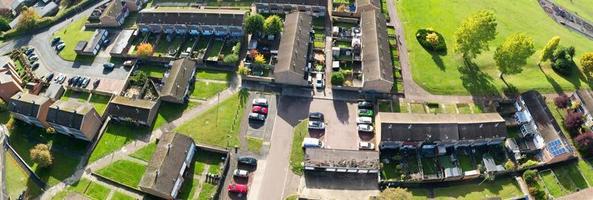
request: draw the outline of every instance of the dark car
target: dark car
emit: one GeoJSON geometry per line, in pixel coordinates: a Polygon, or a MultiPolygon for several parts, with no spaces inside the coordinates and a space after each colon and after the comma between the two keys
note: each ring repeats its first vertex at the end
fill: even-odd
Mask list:
{"type": "Polygon", "coordinates": [[[249,156],[242,156],[238,158],[238,163],[241,164],[253,166],[257,166],[257,159],[254,158],[249,156]]]}
{"type": "Polygon", "coordinates": [[[54,75],[53,73],[49,73],[49,74],[45,76],[47,81],[49,82],[50,81],[53,79],[54,75]]]}
{"type": "Polygon", "coordinates": [[[39,63],[36,62],[32,64],[31,67],[33,69],[37,69],[39,67],[39,63]]]}
{"type": "Polygon", "coordinates": [[[361,109],[373,109],[373,104],[367,101],[361,101],[359,102],[358,103],[358,108],[361,109]]]}
{"type": "Polygon", "coordinates": [[[51,40],[51,45],[53,46],[57,44],[59,41],[60,43],[60,37],[56,37],[51,40]]]}
{"type": "Polygon", "coordinates": [[[103,67],[106,69],[113,69],[115,65],[114,63],[106,63],[102,65],[104,66],[103,67]]]}
{"type": "Polygon", "coordinates": [[[27,55],[28,56],[34,53],[34,49],[32,48],[28,49],[25,51],[26,56],[27,55]]]}
{"type": "Polygon", "coordinates": [[[266,116],[263,114],[257,113],[253,113],[253,112],[249,114],[248,118],[252,120],[266,121],[265,120],[266,116]]]}
{"type": "Polygon", "coordinates": [[[73,82],[73,86],[76,87],[80,86],[83,80],[83,77],[77,77],[73,82]]]}
{"type": "Polygon", "coordinates": [[[86,77],[87,78],[84,78],[81,84],[81,87],[85,88],[86,87],[87,87],[90,81],[90,78],[86,77]]]}
{"type": "Polygon", "coordinates": [[[313,112],[309,113],[309,120],[312,121],[324,121],[324,117],[323,113],[319,112],[313,112]]]}
{"type": "Polygon", "coordinates": [[[100,79],[98,79],[94,81],[93,84],[93,85],[95,88],[98,87],[99,83],[100,83],[100,79]]]}
{"type": "Polygon", "coordinates": [[[80,77],[78,76],[73,76],[75,77],[71,77],[68,81],[68,85],[71,85],[77,82],[75,81],[80,77]]]}

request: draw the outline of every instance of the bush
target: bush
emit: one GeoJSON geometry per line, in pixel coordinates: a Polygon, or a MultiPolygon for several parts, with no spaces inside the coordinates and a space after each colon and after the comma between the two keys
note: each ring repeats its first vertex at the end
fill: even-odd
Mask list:
{"type": "Polygon", "coordinates": [[[522,176],[525,181],[529,184],[531,184],[536,183],[537,179],[537,170],[525,170],[522,176]]]}
{"type": "Polygon", "coordinates": [[[51,165],[53,161],[53,159],[49,150],[49,147],[45,144],[37,144],[37,145],[33,147],[30,151],[30,156],[33,162],[38,164],[41,167],[46,167],[51,165]]]}
{"type": "Polygon", "coordinates": [[[584,123],[584,121],[583,114],[579,112],[573,111],[567,111],[565,118],[564,123],[565,126],[572,131],[574,131],[580,128],[584,123]]]}
{"type": "Polygon", "coordinates": [[[238,71],[239,74],[242,75],[248,75],[250,73],[250,69],[242,65],[243,66],[239,66],[238,71]]]}
{"type": "Polygon", "coordinates": [[[439,33],[431,29],[419,29],[416,33],[416,38],[423,48],[424,48],[429,51],[438,52],[446,52],[447,49],[445,40],[443,36],[439,33]]]}
{"type": "Polygon", "coordinates": [[[564,109],[568,107],[569,101],[569,97],[567,95],[563,94],[554,98],[554,104],[559,108],[564,109]]]}
{"type": "Polygon", "coordinates": [[[514,170],[516,167],[515,163],[512,160],[508,159],[507,162],[505,162],[504,166],[506,170],[514,170]]]}
{"type": "Polygon", "coordinates": [[[576,68],[576,64],[573,60],[574,54],[575,56],[575,51],[574,47],[570,46],[572,47],[562,47],[558,48],[554,51],[552,61],[553,61],[552,66],[553,69],[558,73],[562,75],[567,75],[571,74],[574,68],[576,68]]]}
{"type": "Polygon", "coordinates": [[[333,72],[331,77],[331,81],[332,85],[343,85],[345,81],[345,77],[343,73],[340,71],[336,72],[333,72]]]}
{"type": "Polygon", "coordinates": [[[581,134],[580,134],[574,138],[577,144],[577,147],[580,151],[586,153],[584,154],[590,155],[593,150],[593,132],[589,131],[586,132],[581,134]]]}
{"type": "Polygon", "coordinates": [[[528,190],[531,195],[536,199],[538,200],[542,200],[547,199],[546,197],[546,193],[541,187],[537,186],[533,187],[529,187],[528,190]]]}
{"type": "Polygon", "coordinates": [[[0,100],[0,112],[8,111],[8,107],[5,101],[1,99],[0,100]]]}
{"type": "Polygon", "coordinates": [[[226,64],[235,64],[237,63],[239,59],[237,55],[235,54],[229,54],[224,57],[223,62],[226,64]]]}
{"type": "Polygon", "coordinates": [[[9,21],[5,18],[4,17],[0,17],[0,31],[7,31],[11,29],[10,24],[9,26],[9,21]]]}
{"type": "Polygon", "coordinates": [[[528,168],[538,165],[538,162],[533,160],[529,160],[525,161],[525,162],[521,164],[520,168],[528,168]]]}

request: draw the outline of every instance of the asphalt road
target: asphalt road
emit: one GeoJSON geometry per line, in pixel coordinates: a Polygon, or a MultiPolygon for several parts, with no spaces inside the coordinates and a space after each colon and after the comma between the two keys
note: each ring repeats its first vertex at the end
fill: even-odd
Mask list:
{"type": "MultiPolygon", "coordinates": [[[[62,60],[57,54],[55,50],[51,47],[50,42],[53,33],[66,26],[76,19],[90,15],[95,7],[102,4],[97,2],[97,4],[53,26],[33,35],[28,35],[15,39],[4,42],[0,48],[0,54],[5,54],[16,48],[19,48],[23,46],[31,46],[35,48],[35,51],[40,60],[40,67],[34,72],[40,75],[44,75],[49,72],[79,75],[97,78],[103,78],[121,80],[125,79],[127,77],[128,71],[121,67],[107,72],[103,70],[102,64],[109,61],[109,57],[96,57],[92,64],[84,64],[62,60]]],[[[104,0],[102,2],[106,2],[109,0],[104,0]]]]}

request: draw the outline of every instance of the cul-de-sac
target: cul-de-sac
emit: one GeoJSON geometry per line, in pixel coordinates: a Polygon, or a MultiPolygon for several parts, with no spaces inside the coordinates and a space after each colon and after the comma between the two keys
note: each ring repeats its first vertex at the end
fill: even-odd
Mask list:
{"type": "Polygon", "coordinates": [[[58,0],[0,0],[0,200],[402,200],[593,200],[593,0],[58,0]]]}

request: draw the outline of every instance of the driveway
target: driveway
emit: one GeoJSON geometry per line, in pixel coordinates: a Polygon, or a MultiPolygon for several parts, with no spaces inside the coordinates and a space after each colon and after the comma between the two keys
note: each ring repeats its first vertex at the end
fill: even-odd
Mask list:
{"type": "MultiPolygon", "coordinates": [[[[357,150],[358,146],[359,138],[356,126],[356,103],[344,101],[337,101],[321,99],[315,99],[311,102],[310,111],[313,112],[320,112],[324,114],[326,126],[325,133],[321,135],[326,148],[335,149],[342,149],[357,150]]],[[[310,130],[311,135],[319,135],[314,133],[318,131],[310,130]]]]}
{"type": "Polygon", "coordinates": [[[327,172],[315,172],[307,171],[304,177],[301,178],[301,185],[300,189],[302,197],[307,197],[313,199],[328,199],[350,200],[369,199],[369,197],[378,195],[379,191],[377,185],[377,174],[358,174],[327,172]]]}

